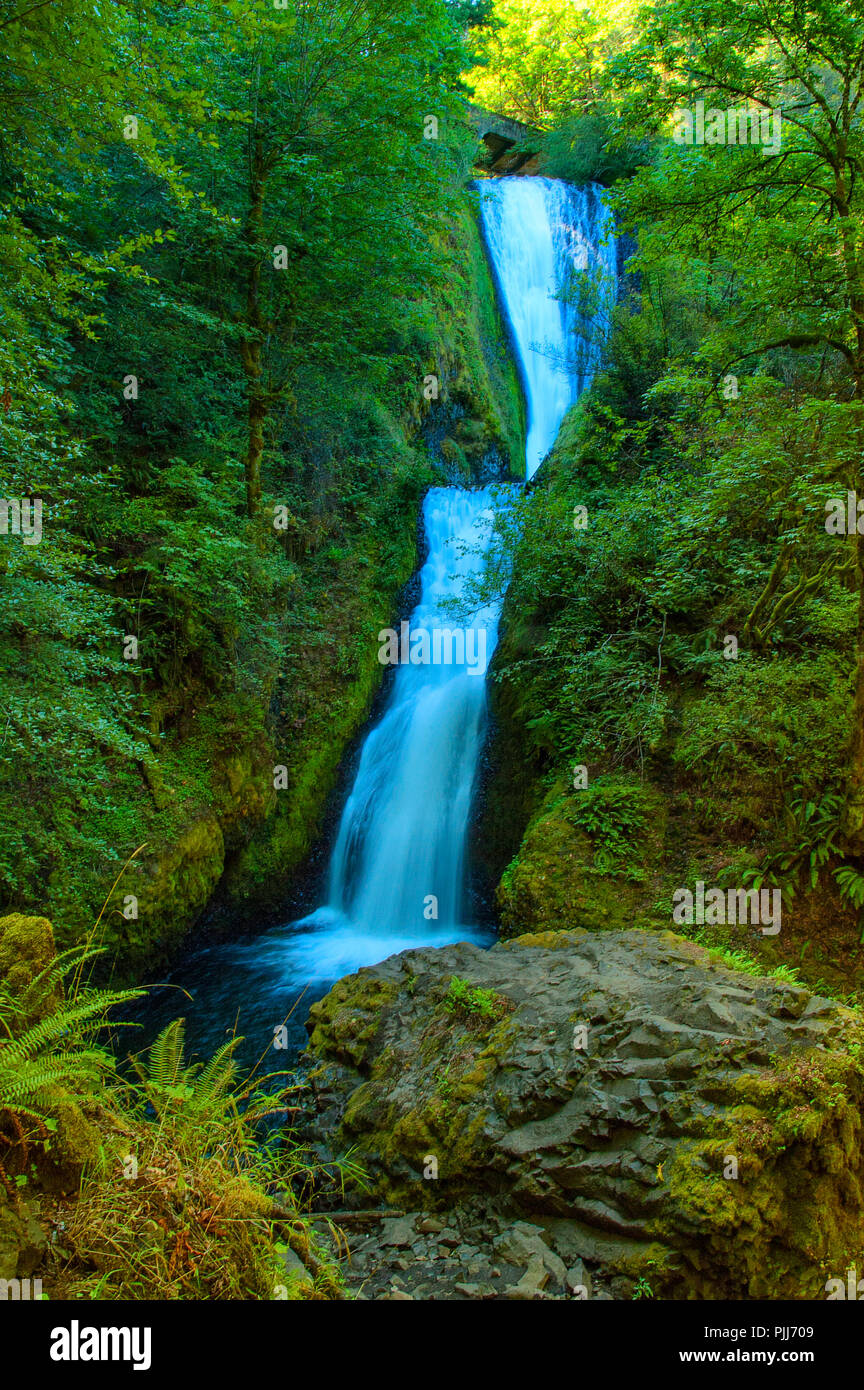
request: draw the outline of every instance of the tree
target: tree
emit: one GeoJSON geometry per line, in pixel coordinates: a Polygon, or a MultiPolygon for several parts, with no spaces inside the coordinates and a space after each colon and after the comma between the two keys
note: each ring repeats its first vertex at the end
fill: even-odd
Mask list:
{"type": "Polygon", "coordinates": [[[268,13],[239,4],[229,5],[233,39],[226,57],[220,52],[221,30],[212,26],[202,41],[218,80],[220,100],[240,119],[226,129],[222,163],[225,176],[218,202],[223,224],[213,227],[214,248],[237,269],[221,277],[223,313],[237,325],[237,343],[246,383],[248,436],[244,462],[248,512],[254,517],[261,502],[261,471],[268,425],[293,406],[297,372],[314,359],[325,362],[333,352],[365,362],[374,354],[374,323],[386,321],[389,295],[400,294],[422,238],[429,240],[428,274],[436,275],[431,242],[450,176],[445,140],[437,150],[423,139],[425,115],[431,110],[442,125],[457,111],[452,93],[463,52],[446,7],[436,0],[406,6],[398,0],[305,0],[289,9],[268,13]],[[243,286],[242,304],[234,300],[238,278],[243,286]]]}
{"type": "MultiPolygon", "coordinates": [[[[466,165],[459,147],[459,74],[465,62],[463,41],[443,0],[293,0],[282,10],[269,0],[179,7],[170,0],[104,6],[97,0],[71,0],[32,8],[0,0],[0,206],[0,316],[10,331],[0,335],[0,494],[44,501],[44,539],[34,547],[0,534],[0,703],[4,712],[0,778],[5,833],[0,851],[0,892],[8,903],[36,902],[45,891],[65,931],[76,932],[123,851],[157,834],[171,838],[186,812],[171,792],[195,716],[241,728],[262,757],[275,682],[287,701],[304,698],[312,682],[299,667],[316,641],[326,652],[315,679],[339,660],[338,623],[355,640],[360,611],[401,582],[426,463],[407,443],[424,369],[437,347],[448,267],[447,217],[461,200],[466,165]],[[291,530],[277,533],[261,514],[265,495],[285,504],[291,530]],[[423,138],[428,113],[439,121],[440,139],[423,138]],[[126,636],[140,642],[140,657],[126,659],[126,636]]],[[[147,934],[113,919],[131,955],[147,934]]],[[[352,669],[347,650],[338,681],[352,669]]]]}
{"type": "MultiPolygon", "coordinates": [[[[679,252],[709,260],[716,255],[735,269],[726,320],[703,345],[699,356],[712,364],[716,380],[786,352],[818,354],[848,417],[849,449],[826,460],[826,480],[846,481],[864,496],[864,418],[864,268],[862,240],[862,70],[864,62],[860,4],[818,0],[806,7],[795,0],[746,0],[732,9],[714,0],[660,0],[640,16],[641,38],[628,53],[610,62],[611,80],[625,93],[621,121],[628,136],[647,131],[664,135],[654,167],[641,174],[624,200],[632,223],[656,222],[679,252]],[[724,117],[706,128],[715,142],[684,148],[668,139],[675,110],[693,110],[699,100],[724,117]],[[761,143],[738,143],[741,111],[749,133],[752,109],[780,113],[782,136],[773,153],[761,143]],[[736,144],[717,138],[724,125],[728,136],[734,125],[736,144]]],[[[855,688],[846,815],[846,837],[853,852],[864,855],[864,536],[854,537],[859,603],[855,688]]],[[[774,588],[780,590],[784,576],[778,571],[774,588]]]]}
{"type": "Polygon", "coordinates": [[[570,0],[496,0],[490,25],[479,34],[476,59],[479,69],[466,76],[476,102],[488,109],[540,128],[558,124],[565,115],[583,112],[600,99],[604,59],[617,30],[626,18],[630,0],[618,0],[599,9],[570,0]]]}

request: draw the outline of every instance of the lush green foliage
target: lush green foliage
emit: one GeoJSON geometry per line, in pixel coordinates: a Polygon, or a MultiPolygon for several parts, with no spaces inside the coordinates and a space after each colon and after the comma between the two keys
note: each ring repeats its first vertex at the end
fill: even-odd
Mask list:
{"type": "Polygon", "coordinates": [[[457,976],[453,976],[450,981],[447,993],[444,1000],[445,1007],[450,1012],[487,1019],[496,1019],[501,1017],[504,1010],[504,1000],[493,991],[471,986],[469,982],[457,976]]]}
{"type": "Polygon", "coordinates": [[[639,783],[602,776],[591,783],[569,808],[568,815],[570,822],[590,836],[594,847],[594,863],[597,868],[607,870],[632,859],[634,844],[649,822],[649,806],[642,787],[639,783]]]}
{"type": "MultiPolygon", "coordinates": [[[[233,1037],[204,1065],[184,1058],[184,1020],[175,1020],[122,1072],[104,1042],[118,1027],[117,1009],[143,992],[97,989],[82,978],[95,953],[83,948],[60,954],[18,988],[10,984],[27,955],[26,948],[0,986],[0,1181],[3,1185],[3,1214],[29,1198],[62,1189],[75,1195],[63,1205],[63,1243],[47,1250],[44,1271],[55,1298],[341,1298],[338,1272],[303,1216],[302,1197],[314,1183],[328,1185],[334,1177],[272,1127],[284,1115],[291,1092],[283,1073],[256,1069],[242,1075],[233,1054],[242,1040],[233,1037]],[[290,1280],[280,1255],[292,1249],[300,1256],[300,1278],[290,1280]]],[[[26,919],[17,919],[17,940],[26,947],[26,919]]]]}
{"type": "Polygon", "coordinates": [[[56,1107],[66,1096],[94,1095],[115,1069],[115,1056],[97,1041],[113,1008],[137,997],[143,992],[99,989],[80,984],[80,968],[95,953],[76,950],[64,953],[32,980],[23,998],[0,988],[0,1119],[35,1121],[42,1130],[45,1151],[51,1147],[47,1132],[57,1128],[56,1107]],[[74,987],[68,998],[51,1009],[43,1006],[54,996],[64,978],[74,972],[74,987]],[[29,1021],[35,1007],[43,1014],[34,1022],[29,1021]]]}
{"type": "Polygon", "coordinates": [[[619,43],[630,22],[630,0],[609,0],[602,8],[567,0],[495,0],[490,22],[479,35],[474,68],[466,75],[479,105],[539,128],[551,124],[558,126],[565,116],[592,109],[602,97],[603,57],[619,43]]]}
{"type": "Polygon", "coordinates": [[[619,224],[639,237],[621,301],[615,310],[605,370],[565,423],[555,454],[534,492],[500,527],[502,546],[516,557],[497,675],[531,743],[536,769],[569,779],[573,764],[648,776],[694,813],[688,828],[732,856],[728,872],[798,888],[833,882],[854,907],[860,881],[862,740],[861,623],[864,568],[860,538],[830,535],[825,526],[827,500],[862,487],[861,393],[864,338],[864,212],[859,107],[863,74],[857,6],[821,2],[804,11],[782,0],[730,8],[697,0],[656,0],[624,31],[601,38],[592,90],[574,67],[564,76],[547,141],[554,172],[613,181],[619,224]],[[722,109],[752,105],[782,109],[782,142],[774,155],[755,145],[679,145],[672,138],[674,112],[698,101],[722,109]]]}
{"type": "MultiPolygon", "coordinates": [[[[84,931],[119,870],[137,847],[147,881],[190,823],[227,800],[217,755],[235,751],[263,801],[288,735],[296,741],[350,681],[369,684],[367,629],[388,612],[410,568],[417,499],[431,475],[425,450],[407,444],[421,421],[423,373],[454,374],[464,349],[465,277],[448,230],[463,225],[467,133],[459,123],[458,73],[466,59],[461,30],[482,24],[487,6],[428,0],[301,0],[279,9],[263,0],[180,9],[157,1],[132,9],[73,0],[61,6],[1,6],[0,313],[11,330],[0,344],[0,492],[43,500],[42,542],[0,534],[0,704],[2,708],[0,902],[49,909],[66,940],[84,931]],[[439,119],[439,139],[423,139],[429,112],[439,119]]],[[[121,895],[104,922],[136,954],[148,933],[120,916],[121,895]]],[[[203,881],[175,915],[199,910],[208,889],[203,881]]],[[[143,891],[130,869],[117,892],[143,891]]]]}

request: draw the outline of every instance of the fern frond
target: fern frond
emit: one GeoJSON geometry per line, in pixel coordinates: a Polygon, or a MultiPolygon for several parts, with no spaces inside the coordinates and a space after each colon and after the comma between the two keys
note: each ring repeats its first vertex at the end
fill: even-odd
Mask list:
{"type": "Polygon", "coordinates": [[[218,1049],[213,1055],[192,1083],[198,1100],[202,1102],[219,1100],[235,1086],[239,1069],[233,1054],[242,1039],[235,1037],[218,1049]]]}
{"type": "Polygon", "coordinates": [[[0,1107],[13,1108],[15,1102],[28,1095],[37,1096],[47,1087],[70,1082],[87,1085],[91,1085],[99,1080],[105,1072],[113,1070],[115,1065],[113,1057],[105,1051],[92,1050],[59,1057],[43,1057],[30,1060],[22,1067],[7,1071],[0,1066],[0,1107]]]}
{"type": "Polygon", "coordinates": [[[166,1087],[179,1084],[183,1079],[183,1056],[185,1040],[185,1019],[179,1018],[171,1022],[161,1031],[148,1050],[146,1061],[141,1061],[137,1058],[131,1059],[134,1069],[146,1086],[166,1087]]]}
{"type": "Polygon", "coordinates": [[[25,1015],[25,1011],[22,1007],[19,1000],[5,989],[0,986],[0,1026],[6,1033],[8,1037],[13,1037],[13,1025],[16,1021],[20,1021],[25,1015]]]}
{"type": "Polygon", "coordinates": [[[100,949],[75,946],[57,954],[49,964],[32,979],[22,994],[22,998],[29,1005],[46,997],[62,986],[65,978],[72,969],[101,954],[100,949]]]}
{"type": "Polygon", "coordinates": [[[61,1092],[90,1091],[116,1065],[112,1055],[94,1042],[94,1036],[107,1027],[106,1013],[115,1006],[141,997],[145,991],[138,989],[116,990],[86,987],[29,1027],[22,1027],[36,1000],[45,999],[72,969],[99,952],[74,948],[62,953],[35,977],[21,995],[14,999],[7,991],[0,992],[0,1109],[42,1120],[49,1118],[61,1092]]]}
{"type": "Polygon", "coordinates": [[[20,1035],[0,1043],[0,1056],[21,1061],[36,1054],[48,1044],[66,1038],[67,1045],[74,1046],[77,1039],[87,1032],[93,1032],[93,1021],[99,1019],[97,1027],[104,1026],[104,1014],[110,1007],[141,997],[143,990],[112,991],[108,990],[95,990],[79,996],[81,1002],[70,1005],[63,1005],[20,1035]]]}
{"type": "Polygon", "coordinates": [[[6,1111],[12,1112],[17,1117],[24,1117],[44,1123],[45,1120],[50,1118],[50,1114],[45,1110],[38,1110],[30,1106],[17,1102],[13,1105],[7,1105],[0,1095],[0,1115],[6,1111]]]}

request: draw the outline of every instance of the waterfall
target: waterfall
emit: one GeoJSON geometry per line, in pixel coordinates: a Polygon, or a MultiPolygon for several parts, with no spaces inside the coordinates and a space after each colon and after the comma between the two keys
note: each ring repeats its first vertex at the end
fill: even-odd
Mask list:
{"type": "MultiPolygon", "coordinates": [[[[243,941],[201,949],[174,977],[196,1000],[187,1012],[190,1039],[207,1041],[208,1051],[224,1040],[223,1029],[242,1010],[244,1032],[260,1039],[303,997],[305,1007],[287,1022],[294,1046],[302,1046],[304,1009],[338,977],[407,948],[466,940],[491,942],[491,933],[471,924],[466,891],[466,845],[476,773],[486,733],[485,667],[493,656],[499,614],[494,606],[466,618],[453,612],[471,575],[479,569],[494,505],[501,506],[505,489],[435,488],[426,493],[422,517],[428,554],[419,577],[420,598],[394,642],[398,658],[379,718],[366,734],[333,845],[323,904],[307,917],[243,941]],[[434,656],[437,633],[442,661],[422,660],[424,641],[434,656]]],[[[529,177],[488,180],[481,187],[481,216],[486,242],[523,380],[528,416],[526,475],[531,477],[552,445],[566,409],[589,382],[596,366],[614,283],[615,252],[606,211],[597,188],[575,189],[551,179],[529,177]],[[555,298],[562,285],[572,292],[573,272],[583,271],[581,293],[555,298]]],[[[173,990],[149,1013],[153,1023],[167,1022],[176,1010],[173,990]]]]}
{"type": "Polygon", "coordinates": [[[531,478],[553,444],[566,410],[590,384],[600,358],[605,330],[617,290],[615,245],[610,214],[601,201],[601,190],[594,185],[579,189],[558,180],[538,177],[511,177],[491,180],[479,186],[482,224],[521,371],[527,407],[526,475],[531,478]],[[565,291],[563,298],[554,298],[558,289],[565,291]]]}
{"type": "MultiPolygon", "coordinates": [[[[343,814],[331,863],[328,901],[371,936],[392,924],[424,930],[424,898],[434,896],[438,922],[449,927],[463,923],[463,862],[474,772],[484,731],[484,661],[472,674],[466,664],[398,665],[391,699],[382,721],[367,735],[357,774],[343,814]]],[[[480,569],[481,555],[476,546],[485,539],[484,523],[492,522],[490,491],[471,492],[452,488],[432,488],[425,498],[423,518],[429,553],[420,575],[420,599],[410,618],[410,629],[431,631],[452,623],[442,605],[460,592],[468,575],[480,569]]],[[[494,648],[498,612],[488,608],[472,619],[473,631],[483,630],[484,657],[494,648]]]]}
{"type": "MultiPolygon", "coordinates": [[[[353,785],[343,811],[331,859],[326,903],[300,925],[307,930],[292,943],[293,960],[312,978],[332,978],[407,947],[477,938],[465,912],[465,849],[475,776],[486,730],[485,682],[463,664],[403,664],[398,666],[384,715],[366,737],[353,785]]],[[[553,179],[525,177],[489,180],[481,189],[482,224],[521,369],[528,411],[526,474],[531,477],[553,444],[565,411],[589,383],[597,362],[605,318],[615,294],[615,247],[599,188],[576,189],[553,179]]],[[[467,577],[480,567],[493,501],[489,491],[434,487],[427,495],[422,515],[429,554],[420,576],[421,597],[409,620],[410,630],[449,627],[447,602],[460,599],[467,577]]],[[[497,634],[497,608],[473,616],[471,631],[484,634],[486,660],[491,658],[497,634]]]]}
{"type": "Polygon", "coordinates": [[[493,651],[497,634],[497,604],[472,615],[467,628],[448,611],[448,602],[459,599],[468,576],[479,571],[493,511],[490,489],[472,491],[451,487],[429,489],[422,513],[429,553],[420,573],[420,599],[405,625],[410,633],[449,633],[450,643],[441,643],[441,655],[465,660],[398,663],[384,713],[364,741],[355,778],[341,817],[329,868],[327,902],[301,924],[314,933],[298,938],[293,948],[296,965],[302,961],[310,978],[333,978],[407,947],[485,937],[467,923],[465,896],[465,849],[474,780],[486,729],[485,667],[493,651]]]}

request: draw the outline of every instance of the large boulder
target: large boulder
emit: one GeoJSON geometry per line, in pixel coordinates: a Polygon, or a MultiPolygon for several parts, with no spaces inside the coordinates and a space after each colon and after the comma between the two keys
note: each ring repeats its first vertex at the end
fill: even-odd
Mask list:
{"type": "Polygon", "coordinates": [[[500,943],[487,952],[467,944],[405,952],[341,981],[310,1012],[312,1084],[317,1106],[308,1133],[331,1154],[350,1149],[366,1169],[374,1197],[410,1208],[454,1208],[479,1196],[539,1223],[568,1265],[583,1260],[599,1277],[638,1282],[667,1298],[823,1298],[827,1278],[838,1277],[864,1252],[864,1154],[862,1124],[864,1026],[856,1013],[793,984],[732,970],[706,950],[672,933],[630,932],[553,931],[500,943]]]}

